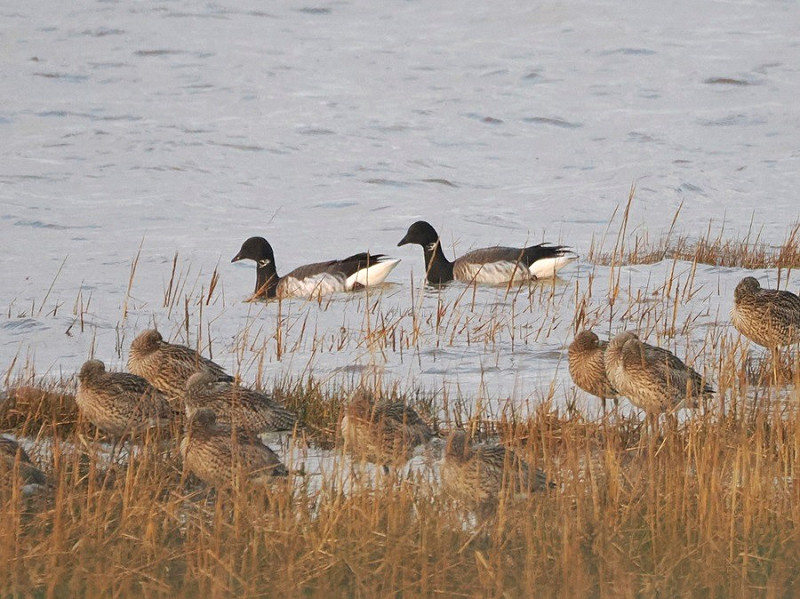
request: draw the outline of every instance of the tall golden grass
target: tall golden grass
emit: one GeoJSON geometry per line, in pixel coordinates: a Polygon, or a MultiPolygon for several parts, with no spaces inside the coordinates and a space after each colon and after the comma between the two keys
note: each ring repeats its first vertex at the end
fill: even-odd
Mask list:
{"type": "Polygon", "coordinates": [[[176,455],[155,439],[126,461],[109,467],[93,436],[80,429],[71,439],[54,439],[43,461],[53,487],[27,498],[16,483],[0,489],[0,589],[12,597],[133,596],[159,597],[380,596],[399,593],[405,596],[752,596],[790,597],[798,582],[800,489],[794,473],[800,446],[798,406],[773,396],[768,387],[755,403],[746,398],[748,383],[732,376],[733,386],[721,389],[725,400],[683,423],[665,421],[658,436],[647,435],[637,417],[609,416],[590,422],[544,406],[526,421],[498,423],[505,441],[518,447],[557,483],[556,489],[501,506],[495,519],[477,521],[441,492],[432,474],[424,468],[392,478],[362,478],[344,494],[341,490],[345,458],[318,481],[298,473],[288,485],[267,492],[255,489],[210,493],[183,473],[176,455]]]}

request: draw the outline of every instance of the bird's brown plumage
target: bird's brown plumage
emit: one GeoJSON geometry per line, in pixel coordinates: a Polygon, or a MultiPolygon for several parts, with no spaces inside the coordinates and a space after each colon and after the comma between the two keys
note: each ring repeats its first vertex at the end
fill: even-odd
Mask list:
{"type": "Polygon", "coordinates": [[[23,485],[44,485],[48,482],[45,474],[34,464],[25,450],[21,447],[17,441],[0,435],[0,474],[0,482],[8,482],[15,471],[18,479],[23,485]]]}
{"type": "Polygon", "coordinates": [[[410,458],[415,447],[426,443],[432,439],[434,434],[431,428],[424,422],[416,411],[405,403],[382,398],[377,400],[369,390],[357,389],[349,400],[341,424],[345,447],[356,456],[385,466],[402,464],[410,458]]]}
{"type": "Polygon", "coordinates": [[[89,360],[83,364],[79,374],[79,387],[76,397],[76,403],[82,415],[99,429],[116,437],[120,437],[127,434],[136,435],[149,429],[169,426],[171,409],[164,396],[144,379],[133,374],[106,371],[103,362],[96,360],[89,360]]]}
{"type": "Polygon", "coordinates": [[[452,496],[467,506],[483,515],[488,515],[494,512],[504,492],[508,492],[511,497],[518,495],[547,489],[549,485],[545,473],[538,469],[532,470],[526,462],[514,451],[501,445],[474,445],[464,430],[457,430],[450,433],[446,441],[445,454],[441,470],[441,475],[444,488],[452,496]]]}
{"type": "Polygon", "coordinates": [[[655,414],[676,409],[680,407],[697,407],[697,401],[701,396],[713,394],[714,390],[704,382],[700,374],[685,364],[668,350],[641,342],[635,334],[626,331],[619,334],[610,341],[605,353],[606,370],[609,381],[619,394],[628,398],[633,404],[651,414],[655,414]]]}
{"type": "Polygon", "coordinates": [[[605,351],[608,345],[608,341],[601,341],[595,333],[588,329],[576,335],[568,349],[568,362],[570,375],[577,386],[585,391],[602,399],[612,398],[616,399],[618,395],[616,390],[608,379],[605,366],[605,351]]]}
{"type": "Polygon", "coordinates": [[[131,344],[128,362],[128,368],[130,372],[144,378],[152,385],[164,393],[177,411],[184,411],[181,403],[188,379],[193,374],[202,370],[209,370],[218,381],[234,381],[220,365],[202,356],[196,351],[184,346],[165,342],[158,330],[150,329],[139,334],[131,344]]]}
{"type": "Polygon", "coordinates": [[[745,277],[737,286],[734,293],[734,306],[731,312],[732,323],[741,334],[762,346],[772,349],[782,346],[800,343],[800,297],[788,291],[767,289],[761,288],[760,283],[754,277],[745,277]]]}
{"type": "Polygon", "coordinates": [[[275,453],[255,436],[239,429],[217,423],[213,410],[206,408],[197,410],[188,421],[185,435],[181,441],[180,448],[185,467],[199,478],[213,487],[220,488],[231,484],[237,486],[248,480],[257,485],[269,485],[279,478],[287,475],[288,471],[275,453]]]}
{"type": "Polygon", "coordinates": [[[184,400],[188,417],[201,408],[210,408],[215,412],[218,422],[222,424],[231,424],[255,434],[276,431],[292,430],[296,423],[296,416],[284,406],[266,394],[231,383],[218,381],[214,372],[206,369],[192,375],[187,382],[184,400]]]}

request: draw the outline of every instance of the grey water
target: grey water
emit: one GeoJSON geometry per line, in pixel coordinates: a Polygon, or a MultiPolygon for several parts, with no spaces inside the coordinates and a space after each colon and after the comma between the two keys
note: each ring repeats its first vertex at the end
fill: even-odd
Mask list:
{"type": "MultiPolygon", "coordinates": [[[[592,243],[612,248],[630,188],[636,186],[627,235],[664,236],[680,208],[674,233],[698,238],[710,230],[732,239],[753,238],[777,246],[800,219],[800,109],[800,6],[783,1],[641,2],[424,1],[198,2],[171,0],[157,2],[49,1],[0,6],[0,239],[0,371],[8,375],[71,376],[90,355],[123,369],[129,343],[138,332],[155,324],[171,340],[198,346],[249,382],[312,376],[324,383],[376,375],[396,386],[529,409],[555,390],[555,402],[570,397],[564,351],[573,334],[577,302],[591,286],[586,323],[610,334],[636,320],[631,311],[608,304],[609,270],[584,261],[592,243]],[[559,280],[518,289],[424,289],[422,255],[417,246],[395,247],[409,225],[422,217],[437,227],[450,257],[477,247],[552,242],[570,245],[583,259],[563,270],[559,280]],[[315,302],[245,303],[256,279],[252,264],[229,264],[243,239],[262,234],[274,245],[279,271],[368,249],[403,259],[384,288],[315,302]],[[219,280],[211,300],[203,301],[216,270],[219,280]]],[[[743,270],[665,261],[622,268],[624,306],[663,289],[666,281],[692,282],[699,292],[676,308],[685,326],[669,342],[682,356],[695,360],[713,326],[726,326],[734,287],[743,270]]],[[[758,271],[764,285],[778,282],[775,271],[758,271]]],[[[665,328],[644,318],[650,335],[665,328]]]]}

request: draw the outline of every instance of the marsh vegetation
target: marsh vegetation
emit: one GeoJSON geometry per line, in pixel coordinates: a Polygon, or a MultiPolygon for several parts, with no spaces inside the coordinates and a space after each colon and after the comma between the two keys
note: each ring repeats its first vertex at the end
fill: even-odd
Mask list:
{"type": "MultiPolygon", "coordinates": [[[[776,268],[785,282],[799,253],[795,226],[782,246],[770,249],[753,239],[727,240],[721,236],[687,245],[632,243],[623,223],[611,250],[592,249],[579,277],[569,284],[537,284],[498,290],[503,301],[482,304],[470,286],[422,303],[419,289],[410,289],[410,308],[385,307],[380,293],[355,296],[363,327],[319,330],[309,314],[336,300],[274,304],[271,321],[248,319],[230,352],[236,373],[293,409],[304,428],[269,442],[290,470],[287,480],[268,488],[252,485],[212,490],[184,470],[175,441],[154,434],[108,457],[111,440],[78,418],[72,373],[42,379],[20,357],[8,366],[0,412],[0,428],[18,438],[49,479],[45,487],[30,494],[6,464],[0,489],[0,588],[13,597],[122,596],[172,597],[349,596],[657,596],[792,597],[800,558],[800,488],[795,471],[800,457],[800,370],[797,351],[780,352],[782,378],[777,379],[770,354],[750,344],[729,326],[727,314],[708,305],[710,281],[697,276],[698,264],[732,261],[740,268],[776,268]],[[490,518],[477,514],[442,490],[438,471],[443,442],[434,440],[405,466],[386,473],[341,452],[340,420],[350,393],[361,383],[412,406],[441,438],[455,428],[467,428],[476,439],[502,442],[547,476],[553,487],[527,496],[503,495],[490,518]],[[622,400],[619,408],[600,411],[598,401],[564,382],[566,340],[582,328],[617,329],[624,327],[669,347],[715,384],[716,395],[703,398],[699,409],[660,418],[656,432],[648,433],[642,415],[622,400]],[[488,366],[492,353],[528,347],[556,337],[564,362],[526,401],[487,395],[482,389],[414,387],[377,370],[359,369],[338,377],[316,377],[312,367],[292,376],[270,379],[264,366],[299,351],[336,352],[358,348],[371,355],[400,354],[419,361],[433,338],[437,348],[479,346],[488,366]],[[638,290],[624,272],[630,263],[643,264],[661,251],[660,266],[638,290]]],[[[217,271],[205,284],[187,284],[176,258],[162,298],[165,308],[202,353],[218,359],[222,353],[203,309],[220,300],[217,271]]],[[[83,327],[85,302],[74,303],[76,327],[83,327]]],[[[121,360],[131,339],[119,339],[121,360]]],[[[131,288],[140,274],[133,261],[131,288]]],[[[502,374],[488,367],[485,379],[502,374]]]]}

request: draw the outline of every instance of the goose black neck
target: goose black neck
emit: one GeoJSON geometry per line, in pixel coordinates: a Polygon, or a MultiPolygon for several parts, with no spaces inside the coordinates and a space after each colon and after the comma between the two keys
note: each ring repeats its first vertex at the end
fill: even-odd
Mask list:
{"type": "Polygon", "coordinates": [[[275,298],[279,279],[273,262],[269,261],[267,265],[257,265],[257,273],[256,284],[254,294],[258,297],[275,298]]]}
{"type": "Polygon", "coordinates": [[[438,238],[431,249],[431,245],[423,245],[423,249],[426,267],[426,276],[429,283],[437,285],[449,282],[453,280],[453,263],[446,258],[442,250],[440,240],[438,238]]]}

